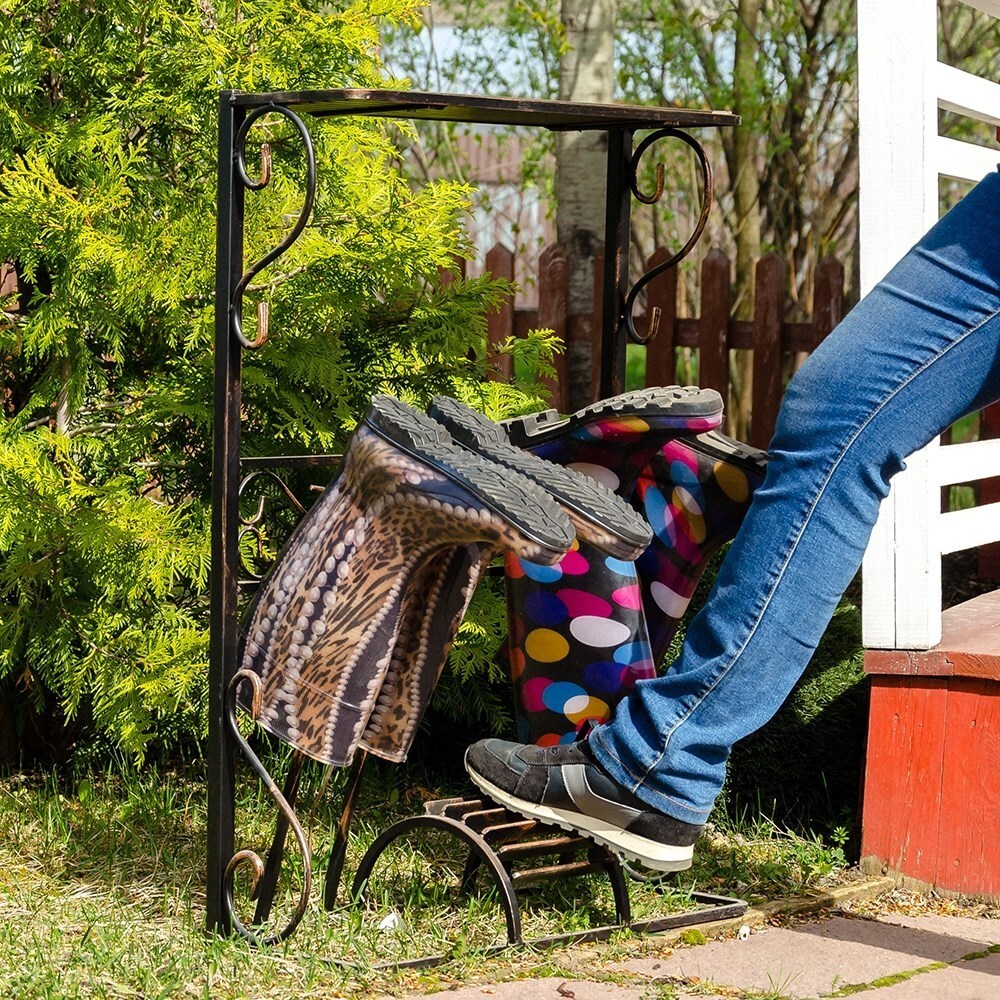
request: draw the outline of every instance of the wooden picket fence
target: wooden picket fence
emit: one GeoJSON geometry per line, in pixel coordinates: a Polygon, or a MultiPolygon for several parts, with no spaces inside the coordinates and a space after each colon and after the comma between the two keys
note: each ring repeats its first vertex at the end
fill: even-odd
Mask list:
{"type": "MultiPolygon", "coordinates": [[[[844,300],[844,267],[838,260],[829,257],[819,262],[815,271],[812,320],[805,322],[787,322],[784,317],[788,311],[784,261],[775,253],[766,254],[756,264],[753,319],[732,320],[731,261],[721,250],[713,249],[703,259],[700,276],[700,317],[678,317],[677,271],[670,270],[647,285],[647,309],[659,308],[660,318],[657,335],[646,347],[646,385],[664,385],[676,382],[676,347],[697,349],[699,384],[716,389],[727,399],[730,383],[730,350],[752,350],[752,411],[749,442],[763,448],[771,438],[790,365],[788,357],[812,352],[842,317],[844,300]]],[[[559,245],[549,245],[540,255],[537,281],[538,309],[520,309],[510,302],[487,319],[489,344],[496,345],[511,336],[522,336],[531,328],[550,328],[564,341],[567,329],[568,273],[566,253],[559,245]]],[[[485,255],[484,272],[513,281],[515,260],[513,251],[499,243],[485,255]]],[[[592,322],[582,325],[593,330],[594,387],[598,379],[602,259],[595,260],[595,299],[592,322]]],[[[556,358],[557,378],[551,386],[554,407],[565,411],[565,359],[561,354],[556,358]]],[[[510,378],[510,356],[500,355],[495,358],[495,378],[510,378]]],[[[652,253],[646,265],[653,268],[670,254],[665,248],[652,253]]],[[[636,329],[646,330],[646,316],[636,316],[636,329]]]]}

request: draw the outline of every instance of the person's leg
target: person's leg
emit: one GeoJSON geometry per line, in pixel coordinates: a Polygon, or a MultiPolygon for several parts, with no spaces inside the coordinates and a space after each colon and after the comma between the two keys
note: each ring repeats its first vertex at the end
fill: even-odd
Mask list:
{"type": "Polygon", "coordinates": [[[639,684],[610,724],[593,732],[590,745],[598,761],[615,780],[656,808],[688,823],[704,823],[724,780],[725,762],[733,743],[763,725],[780,706],[806,666],[842,594],[858,568],[891,477],[903,467],[905,456],[925,445],[959,417],[1000,396],[1000,174],[991,175],[923,238],[806,362],[789,387],[771,446],[767,476],[727,557],[707,605],[691,624],[679,659],[664,677],[639,684]]]}
{"type": "Polygon", "coordinates": [[[724,564],[708,604],[689,626],[681,656],[664,677],[639,683],[608,724],[593,731],[587,746],[575,752],[477,744],[466,755],[470,774],[491,795],[498,789],[505,805],[578,829],[648,863],[667,868],[689,865],[694,834],[707,817],[723,781],[731,744],[769,720],[806,666],[842,594],[859,565],[891,476],[902,468],[904,459],[961,416],[1000,396],[1000,175],[993,173],[922,239],[809,359],[792,382],[782,408],[765,479],[724,564]]]}

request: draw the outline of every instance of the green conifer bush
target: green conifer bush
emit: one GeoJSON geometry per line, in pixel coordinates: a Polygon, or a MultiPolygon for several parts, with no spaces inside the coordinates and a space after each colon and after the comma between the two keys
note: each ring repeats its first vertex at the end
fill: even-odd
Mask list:
{"type": "MultiPolygon", "coordinates": [[[[5,417],[0,434],[0,730],[30,712],[86,716],[97,732],[137,755],[182,718],[187,736],[200,725],[206,685],[208,541],[218,91],[404,86],[386,77],[379,60],[379,26],[416,17],[417,0],[360,0],[333,4],[300,0],[115,0],[103,3],[0,0],[0,259],[15,265],[20,289],[0,302],[0,369],[5,417]]],[[[245,326],[252,335],[255,302],[269,301],[271,339],[244,362],[244,450],[247,454],[339,450],[373,392],[388,391],[420,402],[441,389],[474,396],[485,373],[484,315],[508,289],[483,278],[438,287],[437,272],[468,250],[459,222],[471,192],[449,181],[411,188],[400,171],[396,139],[406,125],[358,118],[309,122],[316,146],[320,182],[312,222],[290,253],[259,275],[247,296],[245,326]]],[[[253,261],[279,242],[301,206],[304,158],[293,129],[275,116],[255,128],[248,150],[267,139],[274,152],[273,180],[264,191],[247,195],[246,258],[253,261]]],[[[504,411],[540,405],[530,373],[522,386],[505,386],[484,401],[504,411]]],[[[266,519],[259,541],[262,566],[272,556],[290,519],[266,519]]],[[[521,349],[529,361],[543,359],[550,342],[539,334],[521,349]]]]}

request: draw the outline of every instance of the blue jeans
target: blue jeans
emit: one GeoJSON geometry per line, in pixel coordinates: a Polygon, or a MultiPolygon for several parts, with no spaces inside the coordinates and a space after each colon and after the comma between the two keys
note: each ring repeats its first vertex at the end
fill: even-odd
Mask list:
{"type": "Polygon", "coordinates": [[[723,783],[726,761],[733,743],[763,725],[778,709],[807,665],[843,593],[858,568],[891,477],[904,467],[904,460],[961,417],[1000,397],[1000,172],[987,176],[904,257],[881,283],[855,307],[792,379],[778,418],[767,475],[726,558],[707,604],[690,624],[680,656],[663,677],[639,682],[609,723],[594,730],[589,740],[598,761],[612,776],[652,806],[684,822],[704,823],[723,783]]]}

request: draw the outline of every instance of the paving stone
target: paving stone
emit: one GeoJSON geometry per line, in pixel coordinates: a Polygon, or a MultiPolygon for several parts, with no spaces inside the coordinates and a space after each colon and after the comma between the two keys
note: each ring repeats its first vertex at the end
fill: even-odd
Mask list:
{"type": "Polygon", "coordinates": [[[576,1000],[641,1000],[648,997],[648,989],[642,986],[627,987],[606,983],[596,983],[551,977],[546,979],[524,980],[504,983],[472,986],[435,993],[423,999],[460,1000],[572,1000],[567,994],[572,993],[576,1000]]]}
{"type": "Polygon", "coordinates": [[[944,915],[932,915],[910,916],[899,914],[887,914],[876,917],[881,922],[957,937],[986,944],[1000,944],[1000,919],[978,918],[944,915]]]}
{"type": "Polygon", "coordinates": [[[945,969],[919,975],[896,985],[881,988],[871,994],[865,993],[858,995],[873,1000],[996,1000],[1000,995],[1000,954],[994,954],[982,959],[960,963],[945,969]]]}
{"type": "MultiPolygon", "coordinates": [[[[758,932],[745,941],[731,939],[678,950],[669,958],[632,960],[621,964],[621,969],[654,977],[696,977],[701,981],[742,989],[775,990],[788,997],[815,997],[854,983],[863,983],[937,962],[949,962],[982,949],[982,941],[869,920],[835,917],[824,921],[758,932]]],[[[1000,981],[990,999],[1000,998],[1000,981]]]]}

